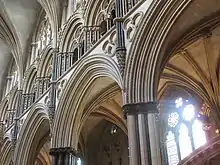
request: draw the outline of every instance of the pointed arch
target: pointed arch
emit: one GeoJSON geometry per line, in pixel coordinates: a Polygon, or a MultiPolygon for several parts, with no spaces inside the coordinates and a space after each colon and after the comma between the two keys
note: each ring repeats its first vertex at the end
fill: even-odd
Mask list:
{"type": "Polygon", "coordinates": [[[53,48],[52,49],[51,45],[48,45],[44,50],[42,53],[42,56],[40,62],[38,66],[39,70],[38,69],[37,77],[44,77],[49,76],[49,70],[51,67],[52,61],[51,63],[52,58],[53,48]]]}
{"type": "Polygon", "coordinates": [[[125,73],[125,77],[124,81],[126,90],[126,103],[131,103],[153,101],[157,98],[156,97],[157,89],[161,72],[171,54],[177,50],[177,48],[181,48],[181,45],[186,43],[199,36],[204,35],[204,29],[210,28],[217,23],[219,23],[219,15],[213,11],[218,11],[214,2],[211,6],[213,10],[208,10],[205,14],[201,12],[198,17],[192,19],[187,23],[183,29],[182,25],[181,21],[186,19],[184,16],[190,12],[193,7],[196,11],[196,5],[200,4],[202,8],[206,8],[205,4],[201,1],[191,1],[193,0],[186,1],[182,0],[178,1],[173,0],[169,1],[161,1],[159,2],[153,1],[147,13],[138,29],[127,58],[126,63],[125,73]],[[195,31],[195,26],[199,27],[195,31]],[[179,28],[177,28],[181,26],[181,32],[179,28]],[[138,47],[135,45],[139,45],[138,47]]]}
{"type": "Polygon", "coordinates": [[[77,133],[76,128],[81,117],[83,108],[86,100],[90,94],[91,90],[94,86],[95,81],[99,78],[106,77],[112,81],[117,83],[122,88],[122,80],[120,74],[119,69],[117,65],[113,59],[104,55],[99,55],[95,54],[87,56],[80,60],[71,77],[69,81],[67,82],[60,99],[55,116],[54,124],[53,129],[54,133],[53,136],[52,147],[70,146],[77,147],[77,141],[76,143],[77,133]],[[64,104],[68,102],[71,104],[64,104]],[[72,142],[71,139],[75,139],[72,142]]]}
{"type": "Polygon", "coordinates": [[[0,121],[5,121],[5,119],[8,107],[9,107],[9,99],[10,98],[6,97],[1,104],[1,108],[0,112],[1,120],[0,121]]]}
{"type": "Polygon", "coordinates": [[[44,143],[48,140],[50,131],[50,128],[47,105],[43,104],[39,104],[36,104],[31,108],[29,113],[24,123],[21,128],[18,138],[17,143],[15,150],[15,160],[14,158],[15,165],[28,164],[34,164],[35,159],[38,153],[42,147],[44,143]]]}
{"type": "Polygon", "coordinates": [[[74,42],[74,40],[77,40],[80,36],[81,33],[83,33],[83,21],[80,14],[76,12],[70,17],[66,23],[63,28],[59,45],[61,53],[62,52],[69,52],[74,50],[71,50],[71,46],[74,42]]]}
{"type": "Polygon", "coordinates": [[[10,163],[12,160],[12,149],[11,142],[9,138],[5,138],[3,142],[3,146],[2,146],[0,155],[1,155],[0,159],[0,163],[3,165],[10,165],[10,163]]]}
{"type": "Polygon", "coordinates": [[[26,73],[23,87],[23,93],[31,93],[33,90],[34,84],[36,79],[37,73],[37,67],[34,65],[32,65],[26,73]]]}

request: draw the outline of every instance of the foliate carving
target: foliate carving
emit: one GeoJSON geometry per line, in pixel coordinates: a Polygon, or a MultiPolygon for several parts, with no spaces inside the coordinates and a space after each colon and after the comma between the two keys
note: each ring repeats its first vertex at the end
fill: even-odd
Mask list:
{"type": "Polygon", "coordinates": [[[109,36],[109,37],[104,43],[102,47],[102,49],[104,52],[105,53],[110,56],[114,56],[116,51],[116,31],[113,31],[109,36]]]}
{"type": "Polygon", "coordinates": [[[127,18],[124,22],[123,26],[125,31],[126,37],[128,40],[129,41],[131,42],[135,33],[136,30],[139,24],[139,23],[143,16],[143,13],[142,12],[138,12],[140,13],[136,13],[133,17],[129,18],[127,18]]]}
{"type": "Polygon", "coordinates": [[[58,35],[58,47],[59,47],[62,39],[63,33],[63,32],[62,28],[59,28],[58,35]]]}
{"type": "Polygon", "coordinates": [[[49,115],[50,123],[52,124],[55,114],[55,107],[49,107],[49,111],[48,109],[49,113],[48,112],[49,115]]]}
{"type": "Polygon", "coordinates": [[[116,55],[118,62],[119,67],[121,75],[122,75],[123,77],[125,68],[126,54],[126,49],[121,49],[116,51],[116,55]]]}

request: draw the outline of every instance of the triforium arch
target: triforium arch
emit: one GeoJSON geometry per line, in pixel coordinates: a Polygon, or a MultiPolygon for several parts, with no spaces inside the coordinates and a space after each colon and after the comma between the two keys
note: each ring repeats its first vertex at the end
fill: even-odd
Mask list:
{"type": "MultiPolygon", "coordinates": [[[[199,3],[203,8],[206,4],[198,0],[199,1],[184,1],[166,1],[153,2],[151,6],[152,11],[150,16],[145,16],[140,26],[139,27],[135,37],[130,51],[129,51],[126,68],[125,82],[126,96],[127,97],[126,102],[131,103],[149,101],[156,100],[157,90],[159,79],[160,74],[170,54],[174,47],[175,43],[179,40],[190,30],[199,23],[203,21],[202,19],[206,16],[210,16],[212,18],[215,16],[215,11],[217,11],[216,4],[214,3],[209,6],[211,10],[206,10],[206,12],[198,12],[200,16],[198,17],[193,17],[182,27],[180,32],[179,27],[182,26],[181,22],[185,19],[185,15],[189,14],[191,8],[195,8],[196,4],[199,3]],[[153,22],[151,23],[149,27],[149,22],[153,22]],[[157,28],[151,28],[153,27],[159,27],[157,28]]],[[[215,23],[217,19],[212,19],[215,23]]],[[[194,34],[198,36],[198,33],[194,34]]]]}
{"type": "MultiPolygon", "coordinates": [[[[101,83],[103,77],[104,83],[107,78],[107,83],[102,85],[104,87],[110,83],[111,84],[112,82],[117,83],[121,88],[122,82],[121,78],[117,64],[110,58],[102,55],[92,55],[84,58],[78,63],[80,63],[73,74],[71,75],[71,79],[67,83],[64,91],[61,96],[61,98],[58,104],[57,112],[55,117],[55,121],[53,129],[52,147],[56,148],[57,147],[63,147],[70,146],[77,149],[77,139],[78,133],[77,128],[79,125],[85,105],[91,98],[92,94],[93,93],[89,94],[96,85],[95,82],[98,81],[101,83]],[[65,104],[68,99],[69,105],[65,104]]],[[[99,90],[102,89],[101,85],[99,90]]],[[[98,91],[97,89],[96,95],[98,91]]]]}
{"type": "Polygon", "coordinates": [[[113,26],[113,20],[116,16],[115,9],[115,1],[113,0],[107,1],[109,0],[106,0],[102,1],[89,1],[87,2],[88,10],[86,10],[85,15],[87,19],[85,21],[85,25],[90,26],[98,26],[101,28],[105,28],[101,25],[105,26],[106,30],[113,26]]]}
{"type": "Polygon", "coordinates": [[[19,133],[17,143],[15,150],[16,155],[14,159],[14,163],[19,165],[22,164],[34,164],[36,158],[41,149],[44,144],[49,138],[50,131],[50,127],[48,113],[48,109],[45,104],[41,104],[39,103],[32,107],[29,114],[28,114],[26,119],[19,133]]]}
{"type": "Polygon", "coordinates": [[[38,65],[38,69],[39,68],[37,73],[37,77],[50,77],[51,79],[52,69],[52,54],[53,50],[51,46],[49,44],[44,51],[43,51],[41,59],[38,65]]]}
{"type": "Polygon", "coordinates": [[[29,68],[29,69],[26,73],[26,74],[23,86],[23,93],[33,93],[34,91],[34,85],[36,80],[37,74],[37,66],[33,65],[31,66],[33,67],[29,68]]]}
{"type": "Polygon", "coordinates": [[[59,42],[59,48],[61,52],[73,52],[75,47],[78,47],[79,45],[79,43],[73,44],[82,38],[83,30],[83,26],[84,22],[81,15],[79,13],[75,13],[68,21],[64,26],[61,35],[62,33],[62,36],[59,42]]]}

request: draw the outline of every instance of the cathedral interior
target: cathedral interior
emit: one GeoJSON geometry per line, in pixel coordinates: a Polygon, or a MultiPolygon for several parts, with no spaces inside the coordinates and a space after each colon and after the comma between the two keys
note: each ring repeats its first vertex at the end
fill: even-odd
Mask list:
{"type": "Polygon", "coordinates": [[[71,0],[0,0],[0,165],[220,165],[220,0],[71,0]]]}

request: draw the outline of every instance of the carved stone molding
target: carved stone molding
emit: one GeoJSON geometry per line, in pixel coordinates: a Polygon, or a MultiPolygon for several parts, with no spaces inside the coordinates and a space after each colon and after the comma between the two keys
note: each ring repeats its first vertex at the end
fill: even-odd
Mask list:
{"type": "Polygon", "coordinates": [[[123,106],[123,110],[125,115],[128,116],[126,115],[139,114],[145,114],[154,113],[158,113],[158,104],[155,102],[143,102],[141,103],[127,104],[123,106]]]}
{"type": "Polygon", "coordinates": [[[74,149],[71,147],[61,147],[59,148],[51,148],[49,154],[50,152],[50,155],[67,154],[71,154],[75,156],[79,155],[78,154],[78,152],[74,149]]]}
{"type": "Polygon", "coordinates": [[[116,31],[113,31],[109,36],[108,38],[104,43],[102,47],[102,49],[104,52],[105,53],[110,56],[114,56],[116,51],[116,31]]]}

